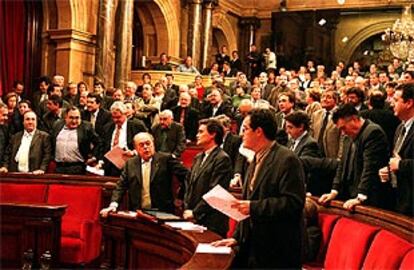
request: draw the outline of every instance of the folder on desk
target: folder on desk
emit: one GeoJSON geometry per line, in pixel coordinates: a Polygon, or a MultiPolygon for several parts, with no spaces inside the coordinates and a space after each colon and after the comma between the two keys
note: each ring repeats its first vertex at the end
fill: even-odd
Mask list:
{"type": "Polygon", "coordinates": [[[120,148],[119,146],[115,146],[109,151],[105,154],[105,158],[106,158],[112,163],[119,169],[122,169],[129,158],[128,156],[124,155],[124,149],[120,148]]]}

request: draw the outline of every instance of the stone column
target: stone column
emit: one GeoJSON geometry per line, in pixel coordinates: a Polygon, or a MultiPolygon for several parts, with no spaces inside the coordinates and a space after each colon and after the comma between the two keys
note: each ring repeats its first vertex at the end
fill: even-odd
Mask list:
{"type": "Polygon", "coordinates": [[[116,47],[115,70],[115,80],[114,85],[118,88],[122,88],[126,81],[128,81],[130,76],[131,71],[132,51],[132,29],[134,6],[134,0],[119,0],[118,6],[119,12],[119,20],[117,23],[116,35],[115,40],[116,47]]]}
{"type": "Polygon", "coordinates": [[[202,17],[201,19],[202,13],[202,0],[189,0],[190,7],[189,18],[188,44],[188,50],[187,54],[193,58],[193,65],[199,68],[200,64],[201,46],[201,41],[202,41],[201,37],[202,17]]]}
{"type": "Polygon", "coordinates": [[[204,24],[203,45],[203,51],[201,65],[201,70],[207,68],[207,64],[209,57],[209,49],[211,48],[212,42],[212,11],[214,7],[218,5],[218,0],[204,0],[204,24]]]}
{"type": "Polygon", "coordinates": [[[246,57],[249,52],[250,46],[251,45],[255,43],[255,39],[256,31],[260,26],[260,21],[261,20],[256,17],[244,17],[246,18],[242,18],[239,22],[240,30],[240,48],[239,55],[242,62],[245,65],[244,70],[247,70],[246,57]]]}
{"type": "MultiPolygon", "coordinates": [[[[116,0],[99,0],[99,11],[98,26],[96,38],[95,68],[95,78],[100,81],[107,83],[107,79],[111,73],[109,62],[109,55],[112,50],[113,46],[112,42],[111,33],[113,33],[113,24],[115,15],[116,5],[116,0]]],[[[109,82],[112,83],[112,80],[109,82]]]]}

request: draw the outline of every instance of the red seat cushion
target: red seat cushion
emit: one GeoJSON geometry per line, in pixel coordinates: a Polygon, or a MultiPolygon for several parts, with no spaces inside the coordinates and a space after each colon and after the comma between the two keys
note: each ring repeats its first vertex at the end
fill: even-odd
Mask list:
{"type": "Polygon", "coordinates": [[[333,269],[345,269],[350,270],[355,269],[361,269],[364,260],[370,245],[375,234],[379,231],[379,227],[374,227],[363,223],[346,218],[341,218],[336,224],[333,230],[331,238],[328,247],[324,266],[326,270],[333,269]]]}
{"type": "Polygon", "coordinates": [[[39,184],[20,184],[4,183],[0,183],[0,202],[7,203],[45,203],[47,191],[47,185],[39,184]]]}
{"type": "Polygon", "coordinates": [[[63,217],[62,222],[62,233],[61,231],[62,236],[69,237],[80,238],[80,233],[82,221],[80,219],[68,217],[69,218],[63,217]]]}
{"type": "Polygon", "coordinates": [[[188,146],[184,151],[181,156],[181,161],[182,159],[183,165],[187,168],[191,168],[193,160],[196,155],[202,151],[202,149],[198,147],[194,147],[188,146]]]}
{"type": "Polygon", "coordinates": [[[337,215],[328,214],[324,213],[319,213],[318,218],[319,227],[320,227],[322,233],[322,237],[319,252],[316,259],[316,262],[321,263],[323,263],[328,245],[334,226],[340,217],[337,215]]]}
{"type": "Polygon", "coordinates": [[[83,247],[83,241],[77,238],[67,237],[61,237],[61,245],[62,247],[60,251],[60,261],[64,263],[76,264],[77,263],[83,263],[84,261],[82,249],[83,247]]]}
{"type": "Polygon", "coordinates": [[[411,250],[405,255],[400,265],[399,269],[402,270],[412,270],[414,266],[414,250],[411,250]]]}
{"type": "Polygon", "coordinates": [[[363,265],[363,269],[398,269],[399,266],[404,256],[409,250],[413,249],[413,245],[397,236],[387,231],[381,230],[375,237],[370,247],[366,258],[363,265]]]}

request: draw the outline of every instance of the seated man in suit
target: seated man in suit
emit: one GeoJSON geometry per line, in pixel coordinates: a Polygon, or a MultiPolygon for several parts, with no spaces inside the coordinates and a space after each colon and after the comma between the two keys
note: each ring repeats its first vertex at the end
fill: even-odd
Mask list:
{"type": "Polygon", "coordinates": [[[228,155],[219,147],[222,143],[224,134],[224,130],[221,124],[217,120],[209,119],[200,120],[200,124],[197,136],[197,145],[203,148],[203,152],[198,154],[194,159],[191,171],[191,175],[187,181],[186,190],[184,201],[184,212],[183,216],[185,219],[194,220],[198,223],[219,234],[224,237],[228,229],[228,218],[223,214],[209,206],[201,197],[218,184],[227,190],[232,174],[232,168],[231,161],[228,155]]]}
{"type": "Polygon", "coordinates": [[[61,120],[55,123],[52,132],[52,139],[54,155],[56,163],[56,173],[84,175],[87,164],[92,164],[101,158],[103,147],[102,139],[97,135],[90,123],[86,121],[82,121],[79,109],[76,107],[71,106],[65,111],[64,120],[61,120]]]}
{"type": "Polygon", "coordinates": [[[109,207],[101,210],[100,214],[105,217],[111,212],[115,212],[119,205],[126,191],[128,191],[129,206],[130,210],[147,209],[153,208],[172,213],[174,209],[172,189],[173,174],[179,181],[183,182],[189,172],[177,159],[173,158],[171,154],[155,152],[154,140],[151,134],[143,132],[135,135],[134,139],[135,149],[138,155],[128,160],[125,166],[115,189],[112,194],[111,203],[109,207]]]}
{"type": "Polygon", "coordinates": [[[209,95],[208,96],[209,103],[204,107],[203,112],[203,117],[206,118],[217,116],[223,114],[224,114],[231,118],[232,116],[232,107],[230,103],[226,101],[223,100],[223,95],[221,91],[217,89],[213,89],[209,95]]]}
{"type": "Polygon", "coordinates": [[[94,128],[97,134],[102,137],[107,133],[104,127],[107,123],[111,121],[111,113],[107,110],[102,107],[103,99],[100,94],[94,93],[89,93],[87,99],[87,110],[83,112],[82,116],[82,120],[90,122],[94,128]]]}
{"type": "MultiPolygon", "coordinates": [[[[103,152],[104,154],[111,150],[115,147],[119,147],[125,150],[123,154],[127,157],[131,157],[135,155],[134,151],[133,139],[135,135],[141,132],[146,132],[147,129],[142,121],[138,119],[127,119],[127,109],[125,104],[120,101],[115,101],[110,108],[111,112],[111,120],[107,123],[103,129],[105,132],[103,137],[104,141],[104,148],[103,152]]],[[[120,176],[122,169],[119,169],[108,160],[105,157],[104,160],[99,162],[103,166],[106,176],[120,176]]]]}
{"type": "Polygon", "coordinates": [[[11,140],[6,152],[0,172],[6,173],[7,172],[32,172],[35,174],[44,174],[52,157],[52,148],[49,134],[43,131],[37,130],[37,115],[32,111],[28,111],[24,114],[23,122],[24,130],[17,133],[12,136],[11,140]]]}
{"type": "MultiPolygon", "coordinates": [[[[317,142],[310,136],[309,132],[309,124],[310,120],[308,116],[305,112],[301,111],[296,111],[286,116],[286,130],[291,140],[288,144],[288,147],[299,157],[301,161],[310,157],[315,158],[323,158],[317,142]]],[[[309,170],[305,166],[306,177],[307,175],[306,188],[307,192],[309,192],[313,195],[318,196],[330,191],[331,186],[331,182],[326,183],[321,180],[324,179],[320,177],[318,170],[309,170]]]]}
{"type": "Polygon", "coordinates": [[[249,168],[243,188],[243,199],[235,201],[232,206],[241,213],[251,216],[238,223],[232,238],[224,239],[212,244],[216,246],[238,246],[239,250],[234,261],[233,268],[250,269],[278,268],[283,269],[301,269],[303,218],[303,210],[305,198],[305,176],[300,161],[296,155],[285,147],[276,142],[277,125],[273,113],[267,109],[254,109],[243,123],[243,145],[255,152],[255,156],[249,168]]]}
{"type": "Polygon", "coordinates": [[[163,110],[159,115],[159,124],[155,125],[152,130],[153,135],[155,140],[155,147],[157,152],[164,152],[172,154],[176,158],[180,157],[182,153],[185,149],[186,145],[184,130],[183,126],[173,121],[173,114],[171,110],[163,110]]]}
{"type": "Polygon", "coordinates": [[[379,169],[386,166],[389,154],[387,138],[381,127],[368,120],[359,117],[358,112],[353,105],[348,103],[341,106],[333,113],[333,120],[337,127],[343,134],[348,135],[344,138],[343,153],[342,158],[338,165],[331,192],[321,196],[319,200],[322,203],[326,203],[336,198],[339,195],[340,200],[345,200],[344,208],[351,209],[362,203],[387,209],[390,208],[391,200],[391,186],[387,183],[381,183],[378,173],[379,169]]]}
{"type": "Polygon", "coordinates": [[[185,130],[185,134],[187,141],[195,141],[198,128],[199,115],[199,111],[191,107],[191,99],[190,93],[184,92],[180,94],[179,101],[179,105],[172,109],[174,117],[174,121],[181,124],[185,130]]]}

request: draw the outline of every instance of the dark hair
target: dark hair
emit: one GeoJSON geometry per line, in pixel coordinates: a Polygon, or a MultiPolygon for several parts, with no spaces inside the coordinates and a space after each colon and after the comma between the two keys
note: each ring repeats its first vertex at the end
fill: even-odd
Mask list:
{"type": "Polygon", "coordinates": [[[289,114],[285,117],[285,120],[291,123],[296,127],[300,127],[302,124],[305,131],[309,130],[310,120],[309,116],[304,112],[302,111],[296,111],[289,114]]]}
{"type": "Polygon", "coordinates": [[[386,85],[384,86],[388,87],[393,88],[397,87],[398,83],[393,81],[386,83],[386,85]]]}
{"type": "Polygon", "coordinates": [[[51,81],[49,77],[45,76],[41,76],[38,80],[38,84],[40,87],[40,85],[43,81],[46,85],[50,85],[51,83],[51,81]]]}
{"type": "Polygon", "coordinates": [[[79,81],[81,82],[78,82],[77,86],[78,90],[82,84],[85,85],[87,91],[88,89],[89,88],[87,83],[83,81],[79,81]]]}
{"type": "Polygon", "coordinates": [[[24,86],[24,85],[23,81],[19,80],[15,80],[13,83],[13,88],[16,88],[18,84],[19,86],[19,84],[23,86],[24,86]]]}
{"type": "Polygon", "coordinates": [[[406,102],[410,99],[414,99],[414,83],[406,83],[398,86],[396,90],[402,91],[402,96],[401,96],[404,101],[405,102],[406,102]]]}
{"type": "Polygon", "coordinates": [[[47,91],[48,96],[49,95],[53,92],[55,87],[59,87],[60,89],[60,86],[58,84],[54,83],[50,84],[49,84],[47,91]]]}
{"type": "Polygon", "coordinates": [[[320,102],[321,97],[321,93],[315,89],[309,89],[308,93],[310,98],[312,98],[312,100],[319,102],[320,102]]]}
{"type": "Polygon", "coordinates": [[[65,116],[71,111],[78,111],[80,114],[80,111],[78,107],[71,105],[69,107],[68,106],[64,112],[64,116],[65,116]]]}
{"type": "Polygon", "coordinates": [[[328,93],[328,92],[332,92],[333,93],[333,97],[337,104],[339,101],[339,94],[336,90],[330,89],[329,90],[325,90],[322,95],[328,93]]]}
{"type": "Polygon", "coordinates": [[[30,101],[26,99],[22,99],[19,103],[18,101],[18,105],[23,104],[21,103],[26,103],[30,109],[31,107],[32,109],[32,105],[30,101]]]}
{"type": "Polygon", "coordinates": [[[268,109],[254,109],[249,113],[250,117],[250,127],[254,130],[255,130],[260,127],[263,131],[264,134],[267,139],[272,140],[276,140],[277,126],[276,120],[274,114],[268,109]]]}
{"type": "Polygon", "coordinates": [[[167,73],[166,72],[165,77],[172,76],[170,77],[174,78],[174,75],[171,73],[167,73]]]}
{"type": "Polygon", "coordinates": [[[55,95],[51,95],[48,99],[50,101],[54,103],[55,104],[59,105],[59,108],[62,108],[63,104],[63,100],[60,96],[53,94],[55,95]]]}
{"type": "Polygon", "coordinates": [[[223,126],[218,120],[214,119],[203,119],[199,121],[199,125],[206,125],[207,130],[209,134],[215,134],[214,139],[214,140],[217,145],[221,145],[223,141],[224,134],[224,130],[223,126]]]}
{"type": "Polygon", "coordinates": [[[371,95],[369,99],[369,103],[373,108],[378,109],[383,109],[385,105],[385,102],[386,98],[382,93],[378,92],[376,92],[371,95]]]}
{"type": "Polygon", "coordinates": [[[332,119],[335,124],[336,124],[339,119],[341,119],[352,116],[358,116],[358,112],[355,107],[351,104],[349,103],[348,103],[341,105],[333,114],[332,119]]]}
{"type": "Polygon", "coordinates": [[[414,70],[406,70],[404,73],[409,75],[411,78],[412,79],[414,79],[414,70]]]}
{"type": "Polygon", "coordinates": [[[13,92],[9,92],[9,94],[8,92],[4,98],[4,103],[7,104],[9,99],[13,97],[16,97],[16,102],[17,100],[17,93],[13,92]]]}
{"type": "Polygon", "coordinates": [[[89,93],[87,97],[88,98],[94,98],[97,104],[102,104],[102,98],[99,94],[95,93],[89,93]]]}
{"type": "Polygon", "coordinates": [[[105,88],[105,86],[103,82],[99,81],[95,81],[93,85],[95,86],[100,85],[104,90],[105,88]]]}
{"type": "Polygon", "coordinates": [[[358,87],[352,87],[349,89],[348,90],[346,94],[348,96],[350,94],[355,94],[358,98],[360,102],[364,102],[365,96],[364,91],[362,90],[358,87]]]}
{"type": "Polygon", "coordinates": [[[295,95],[293,92],[289,91],[287,92],[283,92],[278,95],[278,99],[279,98],[282,96],[287,96],[290,103],[293,103],[294,105],[296,104],[296,100],[295,95]]]}
{"type": "Polygon", "coordinates": [[[146,72],[144,74],[143,72],[142,79],[145,79],[143,78],[148,77],[151,81],[151,77],[150,73],[146,72]]]}

